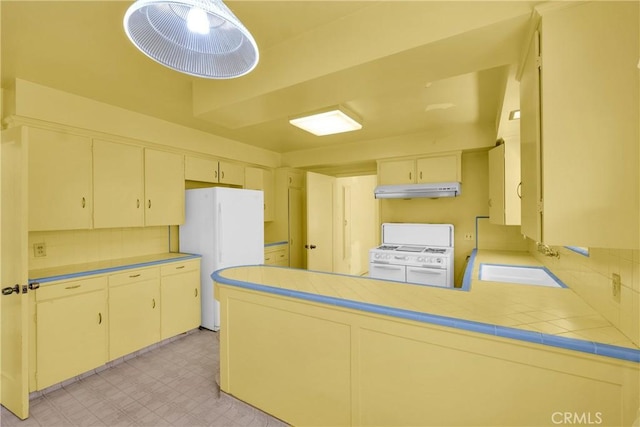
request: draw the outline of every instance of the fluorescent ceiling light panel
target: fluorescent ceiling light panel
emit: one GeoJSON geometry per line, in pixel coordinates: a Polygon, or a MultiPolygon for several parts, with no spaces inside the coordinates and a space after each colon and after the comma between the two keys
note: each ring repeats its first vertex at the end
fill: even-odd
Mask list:
{"type": "Polygon", "coordinates": [[[288,120],[293,125],[317,136],[321,136],[359,130],[363,127],[360,123],[339,109],[332,110],[316,114],[288,120]]]}

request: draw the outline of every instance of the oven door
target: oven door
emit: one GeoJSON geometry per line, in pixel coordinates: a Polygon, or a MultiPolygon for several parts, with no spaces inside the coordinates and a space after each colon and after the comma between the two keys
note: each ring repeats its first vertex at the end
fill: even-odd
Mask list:
{"type": "Polygon", "coordinates": [[[443,269],[420,267],[412,267],[408,266],[406,269],[406,280],[408,283],[412,283],[444,287],[449,287],[447,279],[447,270],[443,269]]]}
{"type": "Polygon", "coordinates": [[[391,280],[395,281],[406,282],[406,267],[401,265],[383,264],[372,262],[371,261],[369,269],[369,277],[377,279],[391,280]]]}

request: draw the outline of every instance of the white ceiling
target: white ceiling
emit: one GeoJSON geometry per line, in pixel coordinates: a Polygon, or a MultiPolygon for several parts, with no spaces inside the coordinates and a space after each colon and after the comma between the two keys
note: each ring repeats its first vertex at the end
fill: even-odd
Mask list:
{"type": "Polygon", "coordinates": [[[2,0],[2,86],[17,77],[282,153],[338,144],[365,141],[465,124],[487,123],[495,126],[499,117],[511,64],[517,64],[529,26],[530,11],[537,2],[517,1],[257,1],[229,1],[225,2],[253,34],[260,48],[260,64],[250,75],[230,80],[206,80],[183,75],[157,64],[135,49],[122,31],[122,18],[131,1],[20,1],[2,0]],[[338,104],[345,105],[363,119],[364,130],[317,138],[288,124],[288,117],[338,104]]]}

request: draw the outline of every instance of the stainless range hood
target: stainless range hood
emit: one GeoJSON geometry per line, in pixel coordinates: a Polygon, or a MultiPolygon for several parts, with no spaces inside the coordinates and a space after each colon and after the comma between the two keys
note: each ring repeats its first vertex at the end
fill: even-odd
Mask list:
{"type": "Polygon", "coordinates": [[[374,191],[375,198],[380,199],[400,198],[404,199],[419,198],[430,198],[453,197],[460,195],[461,191],[461,184],[458,182],[446,182],[444,183],[405,184],[403,185],[384,185],[376,187],[374,191]]]}

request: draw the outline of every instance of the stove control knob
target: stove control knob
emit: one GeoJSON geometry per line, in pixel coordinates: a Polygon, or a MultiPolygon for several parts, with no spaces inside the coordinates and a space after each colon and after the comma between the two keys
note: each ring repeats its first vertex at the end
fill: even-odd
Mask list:
{"type": "Polygon", "coordinates": [[[442,264],[443,261],[442,258],[436,258],[435,261],[437,264],[442,264]]]}
{"type": "Polygon", "coordinates": [[[425,261],[425,257],[418,257],[417,260],[417,262],[423,262],[425,261]]]}
{"type": "Polygon", "coordinates": [[[388,253],[385,257],[386,259],[390,259],[391,257],[390,253],[389,255],[388,253]]]}
{"type": "Polygon", "coordinates": [[[378,253],[374,254],[374,258],[377,259],[381,258],[380,257],[380,255],[381,254],[378,253]]]}

